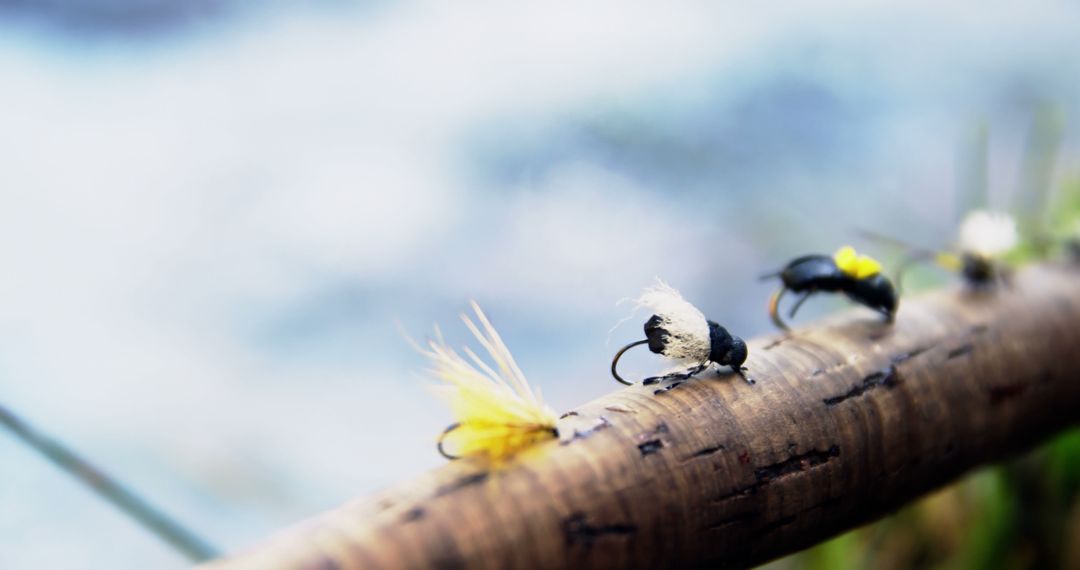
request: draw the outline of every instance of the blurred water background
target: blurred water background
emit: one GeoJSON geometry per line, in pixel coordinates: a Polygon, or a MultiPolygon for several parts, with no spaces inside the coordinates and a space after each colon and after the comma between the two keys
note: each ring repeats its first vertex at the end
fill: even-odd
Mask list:
{"type": "MultiPolygon", "coordinates": [[[[640,336],[640,317],[611,330],[631,309],[616,303],[662,276],[710,316],[745,338],[771,330],[763,307],[772,286],[755,278],[801,253],[830,252],[846,241],[883,255],[852,232],[867,226],[933,246],[949,243],[966,189],[979,186],[983,140],[992,202],[1004,207],[1023,180],[1022,158],[1034,116],[1077,117],[1080,97],[1080,4],[1064,1],[875,4],[842,0],[782,7],[698,2],[556,2],[531,5],[477,1],[169,2],[165,0],[0,1],[0,401],[101,464],[225,549],[241,548],[290,523],[440,464],[432,443],[450,415],[425,389],[424,364],[398,330],[423,338],[438,321],[451,339],[467,340],[455,318],[474,298],[486,309],[526,372],[557,410],[616,389],[606,370],[615,348],[640,336]]],[[[184,568],[185,560],[0,432],[0,568],[184,568]]],[[[1063,128],[1054,181],[1079,173],[1075,129],[1063,128]]],[[[820,299],[804,308],[804,320],[844,305],[820,299]]],[[[657,363],[637,354],[626,366],[645,374],[657,363]]]]}

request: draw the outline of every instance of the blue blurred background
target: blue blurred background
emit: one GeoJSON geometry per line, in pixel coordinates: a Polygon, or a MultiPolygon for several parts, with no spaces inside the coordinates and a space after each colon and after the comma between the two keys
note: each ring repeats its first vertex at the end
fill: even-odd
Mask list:
{"type": "MultiPolygon", "coordinates": [[[[422,338],[437,321],[452,340],[467,340],[456,317],[473,297],[485,308],[531,379],[560,410],[615,389],[606,371],[613,349],[640,336],[641,317],[625,321],[631,307],[617,304],[661,276],[712,317],[745,338],[771,330],[763,307],[771,288],[755,277],[797,255],[851,243],[880,254],[852,232],[870,226],[932,246],[949,243],[965,190],[980,184],[966,164],[985,141],[991,199],[1003,207],[1022,180],[1022,156],[1035,113],[1075,118],[1080,99],[1080,3],[1065,1],[872,4],[843,0],[784,7],[696,2],[558,2],[530,5],[497,2],[377,1],[268,2],[132,0],[0,0],[0,400],[83,453],[225,549],[241,548],[292,522],[440,464],[432,442],[451,417],[425,387],[424,364],[399,331],[422,338]]],[[[183,559],[8,436],[0,432],[0,568],[184,568],[183,559]]],[[[1076,134],[1066,127],[1055,167],[1059,177],[1079,172],[1076,134]]],[[[803,319],[843,305],[820,299],[806,307],[803,319]]],[[[645,373],[657,364],[640,354],[626,368],[645,373]]]]}

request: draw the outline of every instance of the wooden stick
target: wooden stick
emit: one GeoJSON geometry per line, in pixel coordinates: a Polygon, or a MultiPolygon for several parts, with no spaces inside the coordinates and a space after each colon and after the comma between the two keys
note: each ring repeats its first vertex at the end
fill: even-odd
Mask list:
{"type": "Polygon", "coordinates": [[[1039,265],[1019,273],[1010,288],[984,292],[938,291],[903,303],[893,328],[862,308],[788,335],[752,340],[747,365],[758,382],[751,387],[730,372],[708,373],[674,386],[632,386],[574,409],[560,424],[561,441],[540,445],[495,472],[460,460],[409,482],[311,519],[246,552],[205,566],[207,570],[298,568],[572,568],[745,567],[785,555],[882,516],[975,467],[1025,449],[1080,420],[1080,269],[1039,265]]]}

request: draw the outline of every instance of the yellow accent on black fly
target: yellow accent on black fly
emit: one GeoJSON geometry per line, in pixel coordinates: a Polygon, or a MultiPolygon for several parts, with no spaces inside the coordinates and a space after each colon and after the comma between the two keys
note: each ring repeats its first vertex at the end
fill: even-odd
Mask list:
{"type": "Polygon", "coordinates": [[[864,255],[859,255],[852,246],[842,246],[833,256],[834,261],[839,269],[846,275],[855,279],[862,279],[869,278],[881,272],[881,264],[871,257],[864,255]]]}

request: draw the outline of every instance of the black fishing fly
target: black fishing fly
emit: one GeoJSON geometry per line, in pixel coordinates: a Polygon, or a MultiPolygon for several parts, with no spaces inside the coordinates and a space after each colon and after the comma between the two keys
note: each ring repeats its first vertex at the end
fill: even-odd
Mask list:
{"type": "Polygon", "coordinates": [[[893,322],[898,304],[898,296],[892,283],[881,271],[881,265],[871,257],[858,255],[852,247],[846,245],[832,256],[822,255],[808,255],[795,259],[780,271],[763,277],[767,278],[780,277],[783,286],[770,298],[769,313],[772,320],[780,329],[789,330],[788,326],[780,316],[779,303],[785,292],[790,291],[801,295],[789,312],[789,318],[793,318],[800,307],[810,296],[818,292],[841,293],[853,301],[883,314],[889,322],[893,322]]]}

